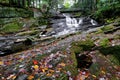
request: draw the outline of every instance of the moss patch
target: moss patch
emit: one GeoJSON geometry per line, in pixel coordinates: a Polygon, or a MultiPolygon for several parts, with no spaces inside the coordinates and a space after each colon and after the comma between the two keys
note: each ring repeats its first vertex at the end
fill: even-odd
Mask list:
{"type": "Polygon", "coordinates": [[[100,41],[100,46],[103,47],[108,47],[109,46],[109,42],[108,38],[105,38],[100,41]]]}
{"type": "Polygon", "coordinates": [[[21,28],[22,30],[22,26],[18,23],[11,23],[4,25],[2,29],[1,28],[1,32],[6,33],[11,33],[18,32],[21,28]]]}
{"type": "Polygon", "coordinates": [[[103,31],[107,31],[115,29],[114,28],[114,26],[113,25],[107,25],[109,26],[104,26],[104,27],[100,29],[103,31]]]}

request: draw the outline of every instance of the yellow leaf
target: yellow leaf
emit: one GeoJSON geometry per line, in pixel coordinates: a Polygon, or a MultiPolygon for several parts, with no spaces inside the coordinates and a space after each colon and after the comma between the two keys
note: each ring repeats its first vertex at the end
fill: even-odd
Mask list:
{"type": "Polygon", "coordinates": [[[93,74],[92,77],[96,78],[95,74],[94,76],[93,74]]]}
{"type": "Polygon", "coordinates": [[[31,75],[30,75],[28,78],[28,80],[31,80],[35,77],[31,75]]]}
{"type": "Polygon", "coordinates": [[[3,63],[4,62],[0,61],[0,65],[3,65],[3,63]]]}
{"type": "Polygon", "coordinates": [[[54,70],[49,70],[50,73],[54,73],[54,70]]]}
{"type": "Polygon", "coordinates": [[[12,76],[14,77],[11,79],[15,80],[16,78],[16,76],[12,76]]]}
{"type": "Polygon", "coordinates": [[[64,63],[59,64],[64,67],[66,64],[64,63]]]}
{"type": "Polygon", "coordinates": [[[49,69],[47,68],[46,66],[44,69],[45,71],[49,69]]]}
{"type": "Polygon", "coordinates": [[[105,71],[102,70],[101,73],[105,74],[105,71]]]}
{"type": "Polygon", "coordinates": [[[37,80],[41,80],[39,79],[41,78],[37,79],[37,80]]]}
{"type": "Polygon", "coordinates": [[[49,73],[45,76],[48,76],[49,77],[53,75],[49,73]]]}
{"type": "Polygon", "coordinates": [[[35,65],[33,66],[35,70],[38,70],[39,66],[37,65],[35,65]]]}
{"type": "Polygon", "coordinates": [[[61,71],[62,69],[63,68],[58,68],[58,71],[61,71]]]}

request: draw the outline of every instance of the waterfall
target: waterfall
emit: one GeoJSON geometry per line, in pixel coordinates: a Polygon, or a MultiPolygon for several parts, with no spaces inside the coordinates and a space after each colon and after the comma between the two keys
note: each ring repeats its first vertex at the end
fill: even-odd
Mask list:
{"type": "Polygon", "coordinates": [[[68,16],[66,16],[66,23],[67,27],[71,28],[72,27],[73,27],[72,21],[73,22],[71,18],[68,16]]]}
{"type": "MultiPolygon", "coordinates": [[[[90,18],[83,17],[79,18],[74,18],[70,17],[70,14],[66,14],[68,13],[62,15],[66,16],[65,17],[65,19],[61,19],[61,21],[60,22],[56,21],[55,30],[56,34],[51,36],[58,37],[59,37],[59,36],[73,33],[83,30],[88,30],[90,26],[91,29],[93,25],[93,27],[97,25],[98,25],[98,23],[92,19],[90,18]],[[56,26],[57,25],[59,26],[56,26]]],[[[83,33],[83,37],[84,36],[87,34],[83,33]]]]}
{"type": "Polygon", "coordinates": [[[98,24],[95,20],[91,19],[91,21],[90,21],[92,25],[97,25],[98,24]]]}
{"type": "Polygon", "coordinates": [[[79,25],[76,19],[74,18],[73,17],[72,22],[73,26],[75,27],[79,27],[79,25]]]}
{"type": "Polygon", "coordinates": [[[66,24],[68,28],[79,27],[79,22],[78,24],[77,19],[73,18],[70,17],[70,16],[63,14],[66,18],[66,24]]]}
{"type": "Polygon", "coordinates": [[[80,17],[78,25],[79,24],[83,24],[83,18],[82,20],[80,17]]]}

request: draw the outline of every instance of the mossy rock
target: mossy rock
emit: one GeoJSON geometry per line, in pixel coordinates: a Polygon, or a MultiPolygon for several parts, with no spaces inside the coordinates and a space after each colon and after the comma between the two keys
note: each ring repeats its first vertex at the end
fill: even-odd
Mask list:
{"type": "Polygon", "coordinates": [[[93,41],[91,39],[87,39],[84,41],[78,41],[74,42],[71,44],[72,46],[71,50],[72,48],[75,53],[80,53],[82,51],[87,51],[91,50],[91,48],[95,46],[93,41]]]}
{"type": "Polygon", "coordinates": [[[72,46],[71,51],[75,53],[76,54],[80,54],[82,52],[82,48],[77,46],[72,46]]]}
{"type": "Polygon", "coordinates": [[[93,63],[89,69],[92,74],[98,77],[100,73],[100,65],[97,63],[93,63]]]}
{"type": "Polygon", "coordinates": [[[66,71],[70,71],[72,76],[76,76],[78,74],[77,63],[76,55],[72,52],[71,51],[70,60],[72,60],[73,63],[64,67],[65,72],[66,71]]]}
{"type": "Polygon", "coordinates": [[[116,65],[120,65],[120,45],[116,45],[116,46],[105,47],[101,47],[99,51],[101,51],[99,52],[106,56],[109,55],[110,55],[110,61],[114,61],[112,62],[116,64],[116,65]]]}
{"type": "Polygon", "coordinates": [[[15,22],[16,23],[10,23],[3,26],[3,28],[1,28],[1,32],[6,33],[12,33],[20,31],[22,28],[22,27],[19,23],[15,22]]]}
{"type": "Polygon", "coordinates": [[[33,31],[29,31],[21,32],[15,35],[20,36],[30,35],[33,36],[31,35],[35,35],[40,32],[37,30],[31,30],[33,31]]]}
{"type": "Polygon", "coordinates": [[[112,25],[108,25],[101,28],[101,30],[105,32],[105,31],[109,31],[114,29],[114,26],[112,25]]]}
{"type": "Polygon", "coordinates": [[[101,29],[99,29],[94,33],[98,34],[103,33],[103,30],[101,29]]]}
{"type": "Polygon", "coordinates": [[[111,55],[110,54],[109,59],[111,62],[112,63],[115,65],[120,65],[120,63],[118,59],[113,55],[111,55]]]}

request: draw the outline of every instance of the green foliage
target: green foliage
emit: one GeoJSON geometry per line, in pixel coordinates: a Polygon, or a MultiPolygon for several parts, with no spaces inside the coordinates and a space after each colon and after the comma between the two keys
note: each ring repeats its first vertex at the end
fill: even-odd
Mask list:
{"type": "Polygon", "coordinates": [[[18,32],[22,27],[20,24],[15,22],[16,23],[11,23],[4,25],[2,29],[1,28],[1,32],[5,33],[9,33],[18,32]]]}
{"type": "Polygon", "coordinates": [[[120,65],[120,63],[118,59],[113,55],[110,55],[109,59],[112,63],[116,65],[120,65]]]}
{"type": "Polygon", "coordinates": [[[64,8],[69,8],[70,6],[69,2],[68,4],[67,2],[64,6],[66,7],[64,8]]]}
{"type": "Polygon", "coordinates": [[[4,17],[2,18],[6,17],[5,18],[9,17],[7,18],[12,17],[28,17],[33,16],[33,14],[32,10],[25,9],[17,8],[11,7],[13,8],[9,7],[5,7],[1,8],[0,6],[0,15],[1,13],[0,17],[4,17]]]}
{"type": "Polygon", "coordinates": [[[101,19],[102,20],[106,18],[111,18],[112,17],[113,18],[117,16],[119,16],[120,10],[120,3],[118,2],[107,3],[109,2],[106,3],[106,2],[103,3],[98,3],[98,7],[99,5],[98,9],[94,14],[95,19],[99,19],[100,20],[101,19]]]}
{"type": "Polygon", "coordinates": [[[105,38],[100,41],[100,46],[103,47],[108,47],[109,46],[109,42],[108,38],[105,38]]]}
{"type": "Polygon", "coordinates": [[[58,80],[68,80],[68,78],[67,74],[61,73],[61,75],[57,78],[55,79],[58,80]]]}
{"type": "Polygon", "coordinates": [[[48,19],[41,18],[43,19],[38,19],[38,23],[40,26],[43,25],[47,25],[49,23],[48,19]]]}

